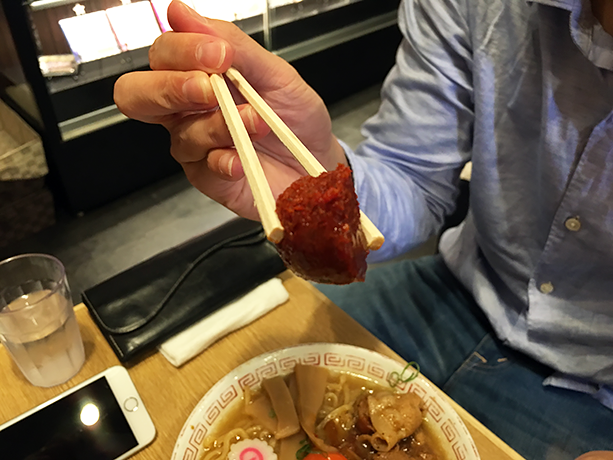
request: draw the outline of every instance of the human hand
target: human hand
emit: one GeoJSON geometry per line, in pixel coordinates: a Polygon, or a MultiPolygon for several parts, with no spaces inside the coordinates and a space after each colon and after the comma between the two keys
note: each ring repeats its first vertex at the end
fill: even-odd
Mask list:
{"type": "Polygon", "coordinates": [[[577,458],[576,460],[613,460],[613,451],[593,451],[584,454],[577,458]]]}
{"type": "MultiPolygon", "coordinates": [[[[231,65],[237,68],[258,92],[327,169],[334,169],[338,163],[347,164],[343,149],[332,134],[330,117],[322,100],[287,62],[264,49],[232,23],[203,18],[180,1],[174,0],[168,10],[168,18],[173,30],[160,36],[152,46],[149,53],[151,71],[127,73],[116,81],[114,96],[117,106],[127,116],[144,122],[162,124],[171,134],[171,154],[182,166],[190,182],[203,193],[244,217],[259,219],[253,204],[253,198],[235,149],[210,84],[208,74],[225,72],[231,65]]],[[[275,198],[305,172],[250,105],[242,103],[238,105],[242,119],[252,139],[275,198]]]]}

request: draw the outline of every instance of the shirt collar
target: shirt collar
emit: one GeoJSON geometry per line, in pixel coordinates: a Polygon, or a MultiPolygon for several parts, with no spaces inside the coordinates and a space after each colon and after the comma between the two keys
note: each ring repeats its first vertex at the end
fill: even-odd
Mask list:
{"type": "Polygon", "coordinates": [[[613,37],[604,31],[602,27],[594,17],[591,11],[591,5],[589,0],[525,0],[529,4],[536,3],[538,4],[560,8],[570,12],[570,30],[573,41],[585,56],[594,64],[598,67],[606,70],[613,71],[613,37]]]}
{"type": "Polygon", "coordinates": [[[529,3],[535,3],[561,8],[570,11],[572,11],[576,3],[582,0],[525,0],[529,3]]]}
{"type": "Polygon", "coordinates": [[[585,56],[589,60],[598,67],[609,71],[613,71],[613,37],[607,33],[593,15],[590,0],[554,0],[557,1],[563,1],[575,3],[570,13],[570,29],[573,40],[585,56]]]}

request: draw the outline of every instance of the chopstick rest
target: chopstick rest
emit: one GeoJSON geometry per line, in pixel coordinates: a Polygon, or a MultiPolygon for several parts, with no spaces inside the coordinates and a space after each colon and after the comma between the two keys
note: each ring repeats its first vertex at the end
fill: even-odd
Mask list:
{"type": "Polygon", "coordinates": [[[279,278],[272,278],[237,300],[228,304],[197,323],[171,338],[159,346],[159,350],[170,363],[178,367],[193,358],[221,338],[238,329],[246,326],[285,302],[289,299],[289,295],[279,278]]]}

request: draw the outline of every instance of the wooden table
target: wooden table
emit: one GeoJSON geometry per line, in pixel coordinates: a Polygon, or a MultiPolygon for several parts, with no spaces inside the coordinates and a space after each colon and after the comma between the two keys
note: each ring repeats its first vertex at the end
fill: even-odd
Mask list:
{"type": "MultiPolygon", "coordinates": [[[[200,399],[214,383],[238,365],[265,352],[302,343],[317,342],[332,342],[345,343],[367,348],[401,361],[399,356],[358,324],[308,283],[286,272],[280,276],[291,296],[289,301],[250,325],[225,337],[194,359],[177,370],[160,353],[155,353],[128,369],[157,429],[157,436],[153,443],[132,458],[140,460],[158,460],[170,458],[177,437],[187,417],[200,399]]],[[[0,349],[0,424],[5,422],[112,366],[120,364],[109,346],[89,316],[86,308],[82,304],[75,307],[86,350],[86,363],[78,375],[65,384],[48,389],[35,387],[28,383],[14,364],[4,348],[0,349]]],[[[521,456],[509,447],[457,404],[448,399],[465,422],[474,439],[483,460],[524,460],[521,456]]]]}

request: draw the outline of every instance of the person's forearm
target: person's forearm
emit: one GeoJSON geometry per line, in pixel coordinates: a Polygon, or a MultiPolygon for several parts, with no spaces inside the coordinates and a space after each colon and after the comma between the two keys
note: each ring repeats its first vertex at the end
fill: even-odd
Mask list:
{"type": "Polygon", "coordinates": [[[421,243],[440,230],[446,216],[454,211],[460,171],[471,155],[474,113],[472,103],[471,51],[467,48],[468,34],[459,5],[454,3],[432,6],[430,1],[405,0],[399,12],[399,27],[405,37],[398,52],[396,64],[385,81],[382,92],[382,102],[378,114],[365,124],[363,130],[366,140],[353,152],[346,152],[352,168],[361,207],[383,233],[387,241],[381,249],[371,254],[371,261],[378,261],[398,255],[421,243]]]}
{"type": "Polygon", "coordinates": [[[407,251],[424,241],[438,229],[439,223],[430,211],[424,198],[415,183],[397,169],[384,164],[381,160],[359,156],[347,148],[346,152],[354,173],[354,180],[361,208],[383,234],[385,238],[385,242],[381,249],[372,253],[369,257],[369,262],[376,262],[390,259],[407,251]]]}

